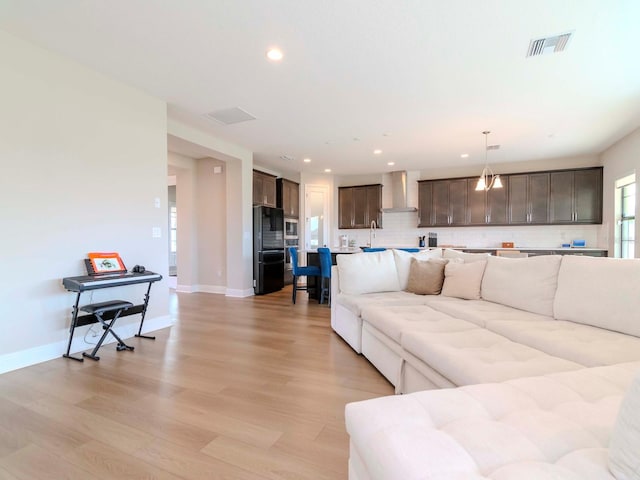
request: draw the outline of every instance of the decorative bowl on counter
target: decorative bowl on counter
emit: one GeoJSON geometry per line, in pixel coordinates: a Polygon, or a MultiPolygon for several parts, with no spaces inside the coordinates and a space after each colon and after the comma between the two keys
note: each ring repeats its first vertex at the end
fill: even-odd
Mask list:
{"type": "Polygon", "coordinates": [[[502,242],[502,248],[514,248],[514,242],[502,242]]]}

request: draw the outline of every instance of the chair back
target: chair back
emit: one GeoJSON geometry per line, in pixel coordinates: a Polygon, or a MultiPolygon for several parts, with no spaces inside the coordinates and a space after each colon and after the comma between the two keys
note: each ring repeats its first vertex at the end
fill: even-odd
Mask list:
{"type": "Polygon", "coordinates": [[[288,247],[291,259],[292,269],[292,273],[293,275],[298,276],[298,255],[297,248],[295,247],[288,247]]]}
{"type": "Polygon", "coordinates": [[[332,265],[330,249],[325,247],[321,247],[317,249],[320,264],[321,276],[325,278],[331,278],[331,267],[332,265]]]}

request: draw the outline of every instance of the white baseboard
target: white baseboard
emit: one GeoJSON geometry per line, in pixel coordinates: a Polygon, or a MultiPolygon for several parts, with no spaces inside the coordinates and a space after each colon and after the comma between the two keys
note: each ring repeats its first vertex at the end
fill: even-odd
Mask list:
{"type": "Polygon", "coordinates": [[[221,294],[225,294],[227,290],[225,286],[207,285],[196,285],[195,287],[195,291],[200,292],[208,293],[221,294]]]}
{"type": "Polygon", "coordinates": [[[176,292],[187,293],[192,293],[196,291],[192,285],[183,285],[177,284],[176,287],[176,292]]]}
{"type": "MultiPolygon", "coordinates": [[[[0,356],[0,374],[4,373],[61,357],[66,351],[68,339],[65,340],[24,350],[7,354],[0,356]]],[[[158,317],[145,319],[144,326],[142,333],[146,333],[157,330],[173,326],[173,319],[168,315],[158,317]]],[[[84,341],[84,329],[76,332],[70,349],[71,353],[75,353],[91,349],[95,346],[84,341]]],[[[116,325],[114,329],[118,335],[124,339],[133,337],[137,333],[139,326],[138,321],[120,326],[116,325]]],[[[103,345],[115,342],[115,338],[109,334],[103,345]]],[[[96,342],[100,337],[92,337],[96,342]]]]}
{"type": "Polygon", "coordinates": [[[241,298],[253,296],[254,292],[253,288],[247,289],[231,289],[224,286],[210,285],[177,285],[176,292],[189,293],[201,292],[206,293],[221,294],[232,297],[241,297],[241,298]]]}
{"type": "Polygon", "coordinates": [[[243,289],[233,289],[227,288],[225,292],[224,292],[226,296],[233,297],[240,297],[242,298],[252,296],[254,295],[254,290],[253,288],[247,289],[241,290],[243,289]]]}

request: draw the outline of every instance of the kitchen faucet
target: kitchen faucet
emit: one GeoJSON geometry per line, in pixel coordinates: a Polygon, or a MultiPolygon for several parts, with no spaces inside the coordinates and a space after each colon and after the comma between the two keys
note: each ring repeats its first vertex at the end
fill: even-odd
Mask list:
{"type": "Polygon", "coordinates": [[[375,220],[373,220],[371,221],[370,230],[370,235],[369,246],[372,247],[373,247],[373,240],[376,236],[376,224],[375,220]]]}

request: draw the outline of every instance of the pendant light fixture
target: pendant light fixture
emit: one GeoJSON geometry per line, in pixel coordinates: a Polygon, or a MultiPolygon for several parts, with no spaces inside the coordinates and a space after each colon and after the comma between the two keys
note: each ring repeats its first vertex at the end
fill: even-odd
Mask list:
{"type": "Polygon", "coordinates": [[[478,191],[487,191],[493,188],[502,188],[503,186],[499,175],[495,175],[491,168],[488,165],[488,134],[492,133],[488,131],[481,132],[485,135],[485,166],[478,180],[475,190],[478,191]]]}

